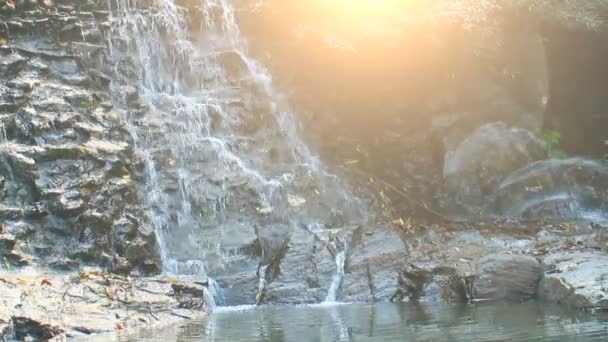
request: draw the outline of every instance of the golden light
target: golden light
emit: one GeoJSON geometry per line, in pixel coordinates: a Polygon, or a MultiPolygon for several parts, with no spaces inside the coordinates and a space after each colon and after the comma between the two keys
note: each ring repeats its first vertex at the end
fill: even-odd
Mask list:
{"type": "Polygon", "coordinates": [[[335,19],[340,20],[351,20],[355,22],[370,21],[379,22],[388,19],[393,19],[401,13],[421,1],[415,0],[321,0],[321,6],[324,11],[335,19]]]}
{"type": "Polygon", "coordinates": [[[415,12],[420,9],[421,5],[430,1],[416,0],[309,0],[304,2],[302,10],[308,14],[316,30],[320,30],[331,33],[344,39],[350,41],[372,36],[386,40],[390,40],[390,36],[398,34],[403,22],[409,18],[415,17],[415,12]]]}

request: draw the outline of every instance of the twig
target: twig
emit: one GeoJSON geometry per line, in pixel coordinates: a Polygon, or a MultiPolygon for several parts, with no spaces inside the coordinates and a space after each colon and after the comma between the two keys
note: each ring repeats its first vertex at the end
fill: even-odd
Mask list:
{"type": "Polygon", "coordinates": [[[458,220],[451,219],[444,215],[429,207],[423,202],[414,200],[408,195],[403,191],[394,186],[386,181],[382,179],[378,179],[387,189],[391,190],[397,194],[401,196],[410,202],[415,204],[420,207],[424,209],[429,213],[433,215],[446,222],[453,223],[461,224],[468,229],[470,228],[466,222],[458,220]]]}

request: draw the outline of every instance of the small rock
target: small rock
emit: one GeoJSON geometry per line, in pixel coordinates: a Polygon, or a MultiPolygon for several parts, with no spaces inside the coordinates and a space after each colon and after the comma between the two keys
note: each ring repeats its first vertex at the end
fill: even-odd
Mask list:
{"type": "Polygon", "coordinates": [[[41,321],[41,320],[27,316],[13,316],[12,319],[14,333],[17,340],[26,340],[30,339],[41,340],[49,340],[58,336],[64,333],[63,329],[50,323],[41,321]]]}
{"type": "Polygon", "coordinates": [[[92,12],[96,20],[100,21],[104,21],[108,19],[110,14],[109,11],[97,10],[92,12]]]}
{"type": "Polygon", "coordinates": [[[11,32],[20,31],[22,30],[24,26],[21,22],[17,21],[8,21],[7,24],[11,32]]]}
{"type": "Polygon", "coordinates": [[[31,262],[24,256],[17,252],[13,251],[10,252],[6,254],[7,259],[11,261],[14,265],[15,264],[19,266],[26,266],[31,264],[31,262]]]}
{"type": "Polygon", "coordinates": [[[179,303],[179,307],[189,309],[202,309],[205,303],[204,299],[205,293],[205,289],[203,285],[196,284],[190,283],[180,283],[176,284],[172,284],[171,286],[174,292],[176,298],[179,303]]]}
{"type": "Polygon", "coordinates": [[[40,2],[43,7],[51,9],[49,8],[52,8],[54,6],[54,2],[51,0],[41,0],[40,2]]]}
{"type": "Polygon", "coordinates": [[[0,12],[9,15],[13,14],[16,10],[16,6],[12,3],[11,2],[7,2],[3,5],[5,6],[0,7],[0,12]]]}
{"type": "Polygon", "coordinates": [[[77,261],[69,259],[53,259],[55,260],[51,260],[48,264],[49,267],[57,270],[66,271],[71,271],[78,270],[80,267],[80,263],[77,261]]]}
{"type": "Polygon", "coordinates": [[[113,273],[122,274],[128,274],[133,268],[133,267],[126,258],[122,257],[117,257],[119,258],[116,258],[114,266],[112,270],[113,273]]]}
{"type": "Polygon", "coordinates": [[[8,207],[0,205],[0,219],[9,220],[15,220],[20,219],[23,217],[24,213],[23,209],[16,207],[8,207]]]}
{"type": "Polygon", "coordinates": [[[0,255],[4,255],[9,253],[13,250],[14,246],[15,248],[16,240],[14,236],[10,234],[4,233],[5,234],[0,234],[0,255]]]}
{"type": "Polygon", "coordinates": [[[148,256],[152,254],[151,248],[154,248],[140,238],[137,239],[129,243],[126,248],[125,252],[125,256],[127,260],[136,265],[140,264],[142,262],[148,258],[148,256]]]}

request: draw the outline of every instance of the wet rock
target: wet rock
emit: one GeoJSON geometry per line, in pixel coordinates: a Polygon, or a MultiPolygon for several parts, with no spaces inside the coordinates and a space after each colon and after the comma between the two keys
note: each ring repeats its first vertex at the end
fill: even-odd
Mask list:
{"type": "Polygon", "coordinates": [[[14,335],[12,330],[12,326],[4,321],[0,320],[0,340],[3,342],[7,342],[10,337],[14,335]]]}
{"type": "Polygon", "coordinates": [[[7,220],[17,220],[22,218],[24,213],[23,209],[18,207],[9,207],[1,205],[0,206],[0,218],[7,220]]]}
{"type": "Polygon", "coordinates": [[[81,212],[85,209],[85,203],[80,192],[81,191],[73,190],[71,191],[63,192],[58,196],[57,200],[53,202],[53,207],[54,211],[63,217],[73,216],[81,212]]]}
{"type": "Polygon", "coordinates": [[[11,15],[16,11],[16,7],[14,3],[12,2],[5,2],[3,6],[1,7],[0,8],[0,12],[6,15],[11,15]]]}
{"type": "Polygon", "coordinates": [[[544,276],[539,285],[539,297],[543,300],[579,308],[593,308],[604,309],[608,308],[608,288],[606,284],[608,277],[608,255],[594,252],[557,252],[544,257],[542,265],[545,270],[544,276]]]}
{"type": "Polygon", "coordinates": [[[83,28],[81,23],[77,22],[72,22],[74,23],[69,23],[62,27],[60,31],[59,30],[59,35],[60,39],[67,41],[81,41],[84,39],[83,32],[83,28]]]}
{"type": "Polygon", "coordinates": [[[88,141],[84,146],[94,151],[110,154],[115,154],[124,153],[128,151],[130,147],[129,143],[121,142],[116,142],[100,140],[93,139],[88,141]]]}
{"type": "Polygon", "coordinates": [[[29,316],[13,316],[11,319],[13,326],[15,337],[18,340],[25,340],[29,339],[40,340],[49,340],[54,338],[63,334],[64,330],[60,327],[29,316]]]}
{"type": "Polygon", "coordinates": [[[125,258],[123,257],[120,257],[116,258],[112,272],[119,274],[126,274],[130,273],[133,268],[132,264],[125,258]]]}
{"type": "Polygon", "coordinates": [[[482,258],[479,262],[479,269],[474,281],[474,298],[477,300],[510,300],[519,301],[531,299],[536,295],[538,283],[542,274],[539,262],[534,258],[530,256],[505,254],[492,254],[482,258]]]}
{"type": "Polygon", "coordinates": [[[65,258],[63,259],[52,259],[46,264],[52,269],[53,269],[61,271],[71,271],[78,270],[80,267],[80,262],[70,259],[65,258]]]}
{"type": "Polygon", "coordinates": [[[141,238],[138,238],[133,241],[126,243],[125,256],[128,261],[135,265],[139,265],[152,256],[156,256],[156,245],[152,245],[141,238]]]}
{"type": "Polygon", "coordinates": [[[0,234],[0,255],[5,255],[11,252],[15,246],[17,241],[13,235],[6,233],[2,234],[0,234]]]}
{"type": "Polygon", "coordinates": [[[32,263],[31,262],[28,258],[21,254],[15,251],[12,251],[6,254],[7,261],[8,260],[13,264],[19,266],[24,266],[29,265],[32,263]]]}
{"type": "Polygon", "coordinates": [[[175,297],[179,303],[179,308],[195,309],[199,310],[204,308],[205,302],[205,292],[206,290],[203,284],[187,283],[178,283],[176,284],[172,284],[171,286],[174,292],[175,297]]]}
{"type": "Polygon", "coordinates": [[[535,162],[518,169],[501,182],[496,197],[496,205],[502,215],[512,217],[534,218],[541,217],[556,219],[582,219],[594,221],[602,221],[607,219],[600,213],[608,211],[608,193],[604,190],[608,188],[608,167],[600,162],[579,158],[560,159],[554,159],[535,162]]]}
{"type": "Polygon", "coordinates": [[[363,302],[388,301],[393,295],[398,287],[398,275],[407,259],[407,250],[399,235],[394,231],[387,229],[375,229],[363,233],[361,244],[352,246],[348,256],[343,283],[338,295],[338,300],[346,302],[363,302]]]}
{"type": "Polygon", "coordinates": [[[8,45],[9,41],[9,29],[8,24],[4,22],[0,22],[0,46],[8,45]]]}
{"type": "Polygon", "coordinates": [[[406,264],[398,274],[398,288],[390,299],[392,301],[408,301],[429,303],[454,302],[467,303],[473,299],[472,287],[473,285],[473,276],[461,272],[457,269],[453,267],[422,265],[406,264]]]}
{"type": "Polygon", "coordinates": [[[493,123],[481,127],[461,143],[452,151],[448,151],[445,158],[444,173],[446,190],[451,194],[449,201],[443,205],[448,211],[457,215],[463,212],[475,215],[494,208],[487,208],[488,200],[498,188],[501,181],[514,171],[532,162],[543,159],[548,155],[544,144],[529,131],[517,128],[510,128],[503,123],[493,123]]]}

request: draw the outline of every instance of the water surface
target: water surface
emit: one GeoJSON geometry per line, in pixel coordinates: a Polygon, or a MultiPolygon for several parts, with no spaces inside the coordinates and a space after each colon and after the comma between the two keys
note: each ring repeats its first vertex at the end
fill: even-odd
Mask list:
{"type": "MultiPolygon", "coordinates": [[[[114,337],[115,341],[138,341],[161,342],[180,341],[186,342],[205,341],[316,341],[536,341],[608,341],[608,314],[593,314],[530,302],[520,304],[508,303],[469,305],[423,305],[386,303],[369,305],[359,304],[296,306],[276,306],[219,308],[210,317],[154,331],[144,331],[114,337]]],[[[104,341],[111,340],[105,335],[104,341]]]]}

